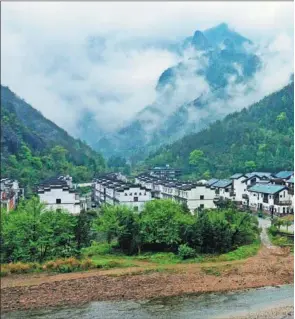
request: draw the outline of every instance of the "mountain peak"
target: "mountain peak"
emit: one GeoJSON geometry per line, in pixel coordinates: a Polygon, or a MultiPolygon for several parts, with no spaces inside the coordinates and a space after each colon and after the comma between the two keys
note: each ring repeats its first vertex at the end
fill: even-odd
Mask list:
{"type": "Polygon", "coordinates": [[[229,30],[229,28],[228,24],[223,22],[223,23],[218,24],[217,26],[212,28],[213,30],[213,28],[216,29],[225,30],[229,30]]]}
{"type": "Polygon", "coordinates": [[[207,39],[201,31],[197,30],[194,34],[193,38],[192,39],[192,44],[196,49],[203,50],[208,48],[209,44],[208,40],[207,39]]]}

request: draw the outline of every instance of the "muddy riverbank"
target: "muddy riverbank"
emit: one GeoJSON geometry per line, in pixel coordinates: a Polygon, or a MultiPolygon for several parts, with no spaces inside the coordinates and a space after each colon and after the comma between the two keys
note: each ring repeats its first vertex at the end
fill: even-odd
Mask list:
{"type": "Polygon", "coordinates": [[[95,301],[128,300],[143,300],[158,297],[163,297],[194,293],[229,291],[250,288],[288,284],[293,283],[294,268],[293,263],[293,256],[281,249],[270,249],[263,247],[257,255],[246,260],[234,262],[213,263],[209,265],[203,264],[189,264],[173,265],[166,271],[157,272],[150,269],[150,273],[140,272],[137,268],[133,269],[110,270],[107,274],[102,271],[56,275],[36,275],[33,279],[29,276],[18,276],[2,278],[1,303],[2,312],[18,310],[48,308],[59,306],[80,305],[95,301]]]}

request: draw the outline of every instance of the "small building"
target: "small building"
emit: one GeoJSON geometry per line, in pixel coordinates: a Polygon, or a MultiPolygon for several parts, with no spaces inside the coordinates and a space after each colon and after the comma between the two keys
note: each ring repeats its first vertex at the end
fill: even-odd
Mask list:
{"type": "Polygon", "coordinates": [[[24,195],[23,191],[24,190],[19,187],[19,184],[17,180],[13,180],[8,178],[3,178],[2,180],[1,178],[0,190],[0,194],[1,208],[5,209],[8,212],[15,209],[20,199],[24,195]]]}
{"type": "Polygon", "coordinates": [[[245,194],[247,190],[245,185],[244,181],[248,179],[248,178],[245,174],[237,173],[233,175],[229,178],[232,180],[232,186],[235,196],[235,202],[242,204],[243,200],[243,194],[245,194]]]}
{"type": "Polygon", "coordinates": [[[51,178],[45,180],[38,185],[37,189],[37,193],[41,202],[45,203],[46,209],[55,210],[61,210],[61,209],[69,211],[72,214],[76,215],[80,213],[82,209],[85,209],[85,205],[81,201],[78,194],[76,192],[72,187],[72,181],[71,177],[67,176],[61,176],[57,177],[51,178]]]}
{"type": "Polygon", "coordinates": [[[223,199],[234,200],[235,200],[235,194],[233,188],[233,184],[232,180],[228,179],[221,179],[223,180],[219,180],[211,186],[215,189],[216,198],[223,200],[223,199]]]}
{"type": "Polygon", "coordinates": [[[284,185],[262,184],[256,184],[248,189],[249,197],[249,208],[256,210],[266,211],[271,213],[278,214],[284,214],[291,213],[291,197],[288,192],[288,188],[284,185]]]}
{"type": "Polygon", "coordinates": [[[180,177],[181,175],[181,171],[180,169],[172,168],[168,165],[167,165],[163,167],[156,167],[149,169],[149,172],[151,176],[157,177],[161,179],[176,179],[180,177]]]}

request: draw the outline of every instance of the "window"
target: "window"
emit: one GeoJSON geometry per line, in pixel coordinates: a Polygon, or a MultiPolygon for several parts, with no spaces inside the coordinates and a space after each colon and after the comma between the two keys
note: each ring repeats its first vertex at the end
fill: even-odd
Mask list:
{"type": "Polygon", "coordinates": [[[142,195],[141,191],[139,194],[140,195],[142,195]]]}
{"type": "Polygon", "coordinates": [[[227,189],[225,189],[225,192],[229,192],[229,190],[227,189]]]}
{"type": "Polygon", "coordinates": [[[56,204],[61,204],[61,199],[57,198],[56,200],[56,204]]]}
{"type": "Polygon", "coordinates": [[[60,207],[59,209],[56,209],[56,211],[60,213],[61,211],[60,207]]]}
{"type": "Polygon", "coordinates": [[[129,194],[125,193],[125,197],[126,196],[129,194]]]}
{"type": "Polygon", "coordinates": [[[137,195],[136,191],[134,194],[135,195],[137,195]]]}
{"type": "Polygon", "coordinates": [[[138,206],[134,206],[134,211],[138,212],[136,211],[138,211],[138,206]]]}
{"type": "Polygon", "coordinates": [[[204,200],[204,195],[200,195],[200,200],[204,200]]]}
{"type": "Polygon", "coordinates": [[[132,196],[132,193],[129,193],[130,196],[132,196]]]}
{"type": "Polygon", "coordinates": [[[134,197],[134,202],[138,202],[138,197],[134,197]]]}
{"type": "Polygon", "coordinates": [[[204,204],[200,204],[200,208],[203,209],[204,208],[204,204]]]}

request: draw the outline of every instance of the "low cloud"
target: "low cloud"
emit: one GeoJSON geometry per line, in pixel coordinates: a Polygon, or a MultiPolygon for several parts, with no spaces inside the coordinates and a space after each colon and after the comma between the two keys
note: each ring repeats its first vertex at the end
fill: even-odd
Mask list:
{"type": "MultiPolygon", "coordinates": [[[[249,3],[196,2],[146,3],[44,2],[10,3],[6,2],[1,5],[1,77],[3,85],[7,85],[20,96],[50,119],[73,134],[78,134],[77,124],[85,109],[94,114],[97,125],[108,131],[112,131],[131,119],[133,115],[157,100],[158,96],[155,88],[160,74],[166,69],[180,62],[180,57],[168,50],[169,44],[176,43],[193,34],[196,29],[203,30],[224,21],[229,23],[236,31],[252,39],[261,46],[263,40],[275,39],[261,55],[264,62],[263,71],[257,74],[251,85],[256,89],[249,95],[245,95],[247,88],[234,88],[237,93],[233,98],[232,109],[240,109],[242,105],[249,104],[278,89],[285,84],[290,73],[290,64],[294,63],[289,51],[293,46],[293,2],[277,3],[273,2],[249,3]]],[[[197,97],[200,92],[208,91],[208,85],[202,76],[194,77],[188,69],[185,75],[177,77],[177,88],[170,101],[159,110],[166,114],[174,112],[177,106],[197,97]]],[[[216,109],[222,111],[224,107],[218,104],[216,109]]],[[[190,51],[185,59],[190,57],[190,51]]]]}

